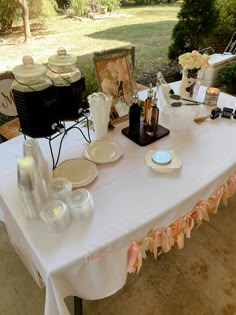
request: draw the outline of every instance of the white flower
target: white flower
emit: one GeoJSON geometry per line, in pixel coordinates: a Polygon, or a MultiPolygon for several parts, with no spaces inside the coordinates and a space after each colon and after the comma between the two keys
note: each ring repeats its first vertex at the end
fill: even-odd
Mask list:
{"type": "Polygon", "coordinates": [[[202,61],[201,60],[197,60],[195,63],[195,65],[196,69],[200,69],[202,66],[202,61]]]}
{"type": "Polygon", "coordinates": [[[194,50],[190,53],[191,52],[188,52],[180,56],[179,57],[179,64],[184,68],[191,69],[204,69],[208,67],[209,66],[208,62],[209,56],[205,54],[201,55],[198,51],[194,50]]]}
{"type": "Polygon", "coordinates": [[[193,69],[196,68],[196,62],[193,60],[189,60],[187,64],[187,68],[189,69],[193,69]]]}

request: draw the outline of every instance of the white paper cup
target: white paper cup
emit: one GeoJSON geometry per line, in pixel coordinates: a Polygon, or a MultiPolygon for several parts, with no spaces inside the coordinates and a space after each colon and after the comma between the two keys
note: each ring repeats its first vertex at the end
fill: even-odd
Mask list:
{"type": "Polygon", "coordinates": [[[19,158],[17,162],[17,188],[20,199],[22,203],[25,215],[31,219],[38,218],[40,210],[46,201],[48,196],[46,185],[44,179],[40,175],[37,168],[33,156],[26,156],[28,157],[19,158]]]}
{"type": "Polygon", "coordinates": [[[96,140],[100,140],[106,138],[108,134],[108,124],[103,124],[98,121],[99,122],[94,121],[95,134],[95,138],[96,140]]]}

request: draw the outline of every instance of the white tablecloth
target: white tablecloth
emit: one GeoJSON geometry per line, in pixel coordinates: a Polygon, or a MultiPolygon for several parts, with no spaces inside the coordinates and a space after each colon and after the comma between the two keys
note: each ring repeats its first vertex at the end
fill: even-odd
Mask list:
{"type": "MultiPolygon", "coordinates": [[[[86,299],[99,299],[113,294],[125,284],[127,275],[127,250],[131,242],[144,237],[150,229],[164,228],[191,210],[197,201],[207,198],[236,171],[236,140],[234,136],[236,129],[236,121],[219,118],[215,120],[210,119],[200,125],[194,123],[189,132],[172,132],[167,136],[145,147],[140,147],[121,134],[121,129],[127,126],[127,121],[116,125],[115,129],[109,132],[108,138],[121,144],[124,154],[120,160],[109,164],[97,165],[99,173],[97,178],[87,187],[92,194],[95,206],[95,215],[87,222],[76,220],[63,232],[59,234],[50,234],[44,231],[40,221],[31,221],[25,218],[16,190],[16,158],[22,155],[22,149],[23,137],[19,137],[0,145],[0,206],[4,212],[5,221],[11,241],[35,280],[39,283],[38,272],[46,285],[46,300],[45,315],[69,314],[63,300],[66,295],[76,295],[86,299]],[[147,167],[144,161],[145,156],[148,150],[171,150],[175,150],[182,162],[182,168],[170,174],[158,173],[147,167]],[[89,259],[96,255],[96,260],[89,259]]],[[[83,151],[87,144],[77,129],[73,130],[64,138],[60,162],[69,158],[83,157],[83,151]]],[[[220,107],[226,106],[236,108],[236,99],[231,96],[221,93],[218,103],[220,107]]],[[[50,160],[49,146],[46,140],[40,138],[39,143],[46,157],[50,160]]],[[[198,109],[197,116],[209,113],[212,108],[202,105],[198,109]]],[[[203,101],[205,93],[205,88],[201,87],[198,99],[203,101]]],[[[56,149],[60,138],[53,140],[54,151],[56,149]]],[[[169,123],[161,117],[160,123],[167,127],[169,123]]],[[[172,84],[177,93],[177,84],[172,84]]],[[[142,97],[146,98],[146,92],[142,92],[142,97]]]]}

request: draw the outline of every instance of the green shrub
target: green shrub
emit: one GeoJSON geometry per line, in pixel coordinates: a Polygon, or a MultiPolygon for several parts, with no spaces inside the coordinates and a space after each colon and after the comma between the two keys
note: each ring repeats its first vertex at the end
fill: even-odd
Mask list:
{"type": "MultiPolygon", "coordinates": [[[[84,16],[85,14],[85,12],[88,7],[88,0],[70,0],[70,9],[66,11],[70,12],[70,15],[84,16]],[[71,13],[73,12],[73,14],[71,13]],[[72,12],[71,11],[72,9],[72,12]]],[[[95,2],[98,7],[99,7],[103,6],[107,8],[109,12],[111,12],[117,9],[120,5],[120,0],[98,0],[95,2]]]]}
{"type": "Polygon", "coordinates": [[[85,78],[85,81],[86,89],[83,94],[83,102],[86,106],[87,102],[87,97],[91,94],[98,91],[99,90],[98,83],[96,75],[95,68],[93,62],[91,58],[85,58],[81,57],[79,58],[78,59],[78,66],[82,74],[85,78]]]}
{"type": "Polygon", "coordinates": [[[236,86],[236,62],[232,62],[224,66],[218,73],[218,79],[219,79],[221,83],[230,84],[235,84],[236,86]]]}
{"type": "Polygon", "coordinates": [[[59,8],[64,9],[68,7],[70,3],[70,0],[56,0],[57,3],[59,8]]]}
{"type": "Polygon", "coordinates": [[[208,45],[206,46],[210,46],[214,48],[216,52],[223,52],[227,45],[233,33],[235,32],[236,28],[236,1],[234,0],[217,0],[217,6],[219,10],[219,18],[216,27],[210,35],[208,39],[208,45]]]}
{"type": "Polygon", "coordinates": [[[47,16],[54,16],[56,15],[56,11],[55,9],[57,8],[57,4],[55,0],[41,0],[42,4],[42,12],[41,10],[42,14],[40,15],[47,16]]]}
{"type": "Polygon", "coordinates": [[[205,40],[212,31],[216,25],[218,20],[218,10],[214,0],[199,0],[201,1],[193,0],[184,0],[179,11],[178,16],[179,21],[175,26],[172,33],[172,43],[169,48],[168,54],[169,60],[174,60],[180,55],[188,51],[197,50],[201,48],[205,47],[205,40]]]}
{"type": "Polygon", "coordinates": [[[16,10],[18,6],[17,0],[0,0],[0,28],[2,32],[10,31],[12,28],[13,21],[16,15],[16,10]]]}
{"type": "Polygon", "coordinates": [[[73,11],[75,15],[79,16],[83,16],[84,14],[85,9],[86,5],[86,1],[84,0],[71,0],[70,3],[70,7],[73,11]]]}
{"type": "Polygon", "coordinates": [[[133,5],[155,5],[159,4],[162,5],[174,4],[178,4],[179,0],[121,0],[121,3],[120,3],[122,7],[133,5]]]}
{"type": "Polygon", "coordinates": [[[28,0],[28,1],[29,12],[30,18],[45,17],[54,16],[58,13],[56,13],[57,3],[55,0],[28,0]]]}
{"type": "MultiPolygon", "coordinates": [[[[2,32],[10,31],[15,18],[22,19],[21,13],[22,14],[21,10],[19,9],[19,5],[17,0],[0,0],[0,28],[2,32]]],[[[55,8],[57,7],[57,4],[55,0],[28,0],[28,2],[29,14],[30,18],[40,17],[51,16],[55,16],[56,12],[55,8]]]]}
{"type": "Polygon", "coordinates": [[[107,7],[108,11],[111,12],[116,10],[116,9],[120,7],[120,1],[118,0],[100,0],[100,4],[103,6],[107,7]]]}

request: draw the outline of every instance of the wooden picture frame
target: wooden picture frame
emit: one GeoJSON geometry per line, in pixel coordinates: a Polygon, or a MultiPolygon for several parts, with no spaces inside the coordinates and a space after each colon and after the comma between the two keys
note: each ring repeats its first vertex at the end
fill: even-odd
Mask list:
{"type": "Polygon", "coordinates": [[[99,52],[95,52],[93,60],[94,60],[95,68],[99,87],[100,91],[101,91],[113,96],[113,105],[112,103],[110,118],[111,116],[111,123],[116,123],[127,119],[128,117],[129,108],[132,103],[133,95],[136,88],[136,83],[134,75],[134,47],[124,47],[120,48],[99,52]]]}

